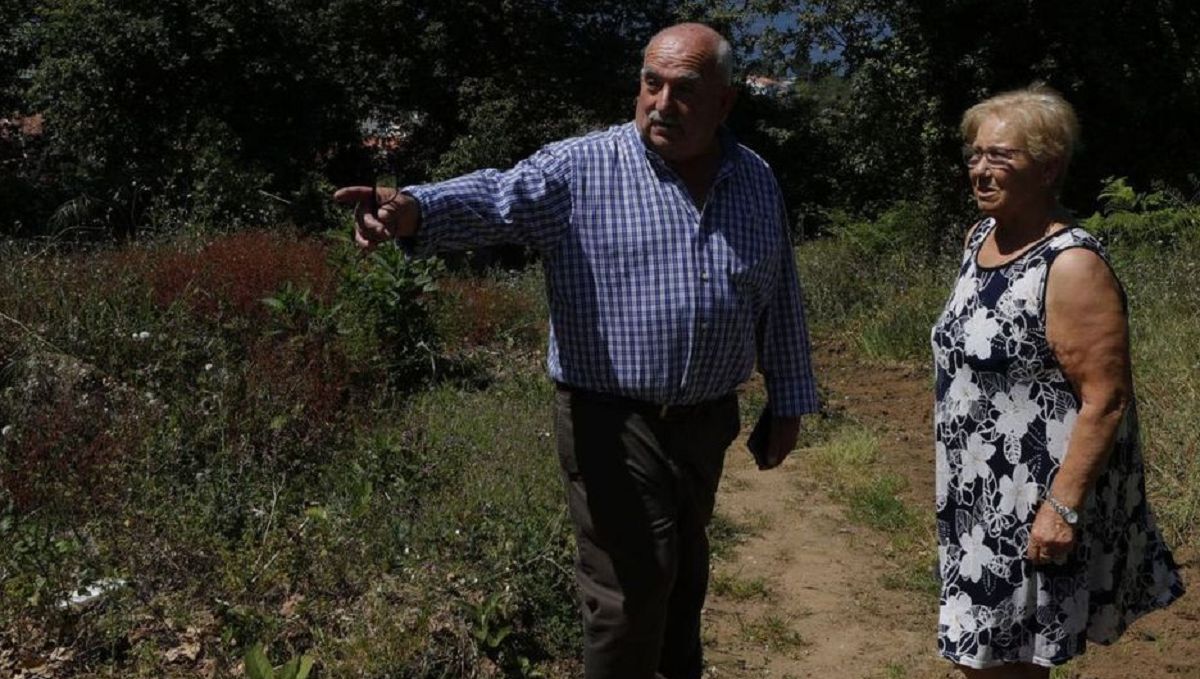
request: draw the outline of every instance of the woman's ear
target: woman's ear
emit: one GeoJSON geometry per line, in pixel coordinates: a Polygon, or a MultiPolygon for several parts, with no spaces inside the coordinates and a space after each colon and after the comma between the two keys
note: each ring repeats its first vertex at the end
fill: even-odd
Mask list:
{"type": "Polygon", "coordinates": [[[1065,162],[1061,159],[1056,159],[1042,164],[1041,183],[1046,188],[1057,186],[1065,169],[1065,162]]]}

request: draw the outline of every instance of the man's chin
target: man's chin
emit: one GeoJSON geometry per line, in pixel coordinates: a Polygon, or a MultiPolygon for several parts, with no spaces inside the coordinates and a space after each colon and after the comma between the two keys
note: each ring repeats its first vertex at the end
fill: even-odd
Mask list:
{"type": "Polygon", "coordinates": [[[670,139],[666,139],[660,136],[652,134],[648,140],[651,148],[660,156],[666,159],[674,159],[679,153],[679,144],[674,140],[670,139]]]}

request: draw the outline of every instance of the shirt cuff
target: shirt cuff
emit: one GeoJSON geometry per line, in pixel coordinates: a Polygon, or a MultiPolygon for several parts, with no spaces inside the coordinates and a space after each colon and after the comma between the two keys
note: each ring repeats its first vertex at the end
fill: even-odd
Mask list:
{"type": "Polygon", "coordinates": [[[446,203],[446,200],[434,187],[427,185],[413,185],[400,188],[400,193],[404,193],[414,199],[418,213],[416,234],[411,241],[417,255],[433,255],[438,249],[438,244],[446,227],[445,220],[439,220],[437,214],[444,213],[444,209],[438,209],[446,203]]]}
{"type": "Polygon", "coordinates": [[[767,385],[768,401],[775,417],[797,417],[801,415],[820,412],[820,404],[814,380],[809,378],[783,380],[770,378],[766,380],[767,385]]]}

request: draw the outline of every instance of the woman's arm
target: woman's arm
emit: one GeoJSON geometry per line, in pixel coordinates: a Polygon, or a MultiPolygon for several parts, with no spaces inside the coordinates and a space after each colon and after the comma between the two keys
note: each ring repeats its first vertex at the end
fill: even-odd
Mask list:
{"type": "MultiPolygon", "coordinates": [[[[1046,294],[1047,339],[1064,373],[1080,400],[1079,411],[1062,464],[1048,491],[1049,495],[1065,506],[1081,512],[1087,496],[1106,463],[1132,390],[1127,322],[1120,288],[1110,269],[1097,253],[1081,248],[1075,248],[1062,253],[1055,260],[1048,275],[1046,294]]],[[[1029,554],[1034,561],[1047,561],[1064,556],[1074,545],[1076,534],[1048,503],[1042,503],[1032,527],[1029,554]]]]}

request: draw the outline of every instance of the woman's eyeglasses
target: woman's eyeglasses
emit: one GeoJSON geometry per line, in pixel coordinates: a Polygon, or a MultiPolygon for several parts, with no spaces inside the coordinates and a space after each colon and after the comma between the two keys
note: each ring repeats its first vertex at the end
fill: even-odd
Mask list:
{"type": "Polygon", "coordinates": [[[989,167],[1011,169],[1015,158],[1018,154],[1029,153],[1023,149],[998,147],[979,148],[965,145],[962,151],[964,164],[969,168],[977,167],[981,160],[986,159],[989,167]]]}

